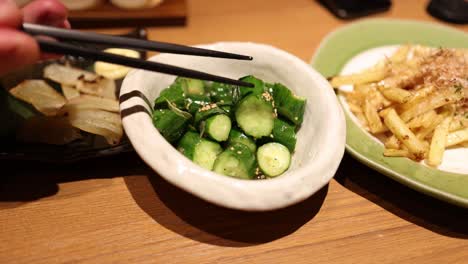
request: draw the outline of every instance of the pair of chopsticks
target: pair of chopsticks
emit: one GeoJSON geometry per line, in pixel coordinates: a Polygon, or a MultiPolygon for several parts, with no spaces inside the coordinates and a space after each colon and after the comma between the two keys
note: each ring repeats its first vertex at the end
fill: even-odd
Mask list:
{"type": "Polygon", "coordinates": [[[252,60],[252,57],[248,56],[218,51],[192,47],[169,43],[152,41],[123,37],[58,28],[34,24],[24,23],[21,30],[33,36],[48,36],[57,39],[57,41],[36,37],[38,43],[41,51],[50,53],[71,55],[120,65],[184,77],[224,83],[234,85],[252,87],[254,86],[250,83],[202,72],[161,63],[132,58],[124,56],[103,52],[96,49],[86,48],[59,41],[75,41],[85,43],[103,44],[112,47],[118,47],[142,50],[148,50],[168,53],[199,56],[243,60],[252,60]]]}

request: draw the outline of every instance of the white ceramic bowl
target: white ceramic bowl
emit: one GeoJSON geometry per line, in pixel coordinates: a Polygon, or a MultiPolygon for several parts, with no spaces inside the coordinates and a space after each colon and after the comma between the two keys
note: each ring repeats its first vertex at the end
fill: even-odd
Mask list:
{"type": "MultiPolygon", "coordinates": [[[[303,123],[298,133],[297,144],[291,166],[287,172],[277,178],[265,180],[243,180],[220,175],[202,168],[192,162],[181,154],[162,137],[152,123],[151,117],[146,112],[138,112],[127,116],[123,115],[123,125],[126,133],[136,151],[146,163],[164,178],[173,184],[207,201],[230,208],[252,211],[261,211],[277,209],[299,202],[309,197],[329,182],[335,173],[344,153],[345,141],[345,119],[332,88],[322,76],[297,57],[271,46],[252,43],[230,42],[221,42],[197,47],[226,51],[253,56],[254,61],[242,61],[164,54],[154,56],[149,60],[167,63],[233,78],[238,78],[251,74],[269,82],[282,82],[297,94],[308,99],[303,123]]],[[[121,95],[143,93],[151,103],[159,95],[160,91],[173,82],[176,77],[142,70],[133,70],[126,76],[121,89],[121,95]]],[[[121,112],[125,109],[143,107],[150,109],[142,98],[135,96],[121,103],[121,112]]]]}

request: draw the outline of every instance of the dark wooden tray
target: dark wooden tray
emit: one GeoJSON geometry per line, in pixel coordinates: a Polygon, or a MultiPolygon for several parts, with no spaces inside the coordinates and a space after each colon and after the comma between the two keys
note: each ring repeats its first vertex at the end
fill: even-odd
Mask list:
{"type": "Polygon", "coordinates": [[[137,27],[160,26],[178,26],[185,25],[187,17],[187,7],[186,0],[165,0],[163,3],[153,8],[137,10],[128,10],[118,8],[107,2],[99,6],[92,9],[80,11],[70,11],[69,18],[73,28],[98,28],[121,27],[137,27]]]}

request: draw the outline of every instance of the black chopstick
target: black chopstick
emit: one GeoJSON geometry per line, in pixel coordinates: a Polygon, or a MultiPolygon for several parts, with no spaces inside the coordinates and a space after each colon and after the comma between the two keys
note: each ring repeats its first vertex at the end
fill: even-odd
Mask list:
{"type": "Polygon", "coordinates": [[[35,24],[25,23],[22,26],[22,30],[32,35],[43,35],[53,37],[62,40],[71,40],[99,44],[129,48],[149,50],[167,53],[202,56],[222,58],[245,60],[252,60],[251,56],[242,55],[218,51],[192,47],[169,43],[143,40],[139,39],[108,35],[89,32],[84,32],[75,30],[65,29],[35,24]]]}
{"type": "Polygon", "coordinates": [[[87,58],[98,61],[102,61],[110,63],[128,66],[133,68],[137,68],[184,77],[212,81],[220,82],[233,85],[253,87],[253,84],[220,76],[183,68],[166,64],[143,60],[128,57],[104,52],[97,50],[85,48],[52,40],[49,40],[38,37],[36,39],[42,51],[50,53],[65,54],[87,58]]]}

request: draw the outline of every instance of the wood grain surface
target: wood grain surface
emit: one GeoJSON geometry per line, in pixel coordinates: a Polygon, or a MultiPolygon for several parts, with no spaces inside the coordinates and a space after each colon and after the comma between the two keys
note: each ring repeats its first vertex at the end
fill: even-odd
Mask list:
{"type": "MultiPolygon", "coordinates": [[[[262,213],[250,213],[224,209],[205,202],[169,184],[145,165],[135,153],[65,165],[11,162],[0,161],[0,263],[62,263],[66,262],[103,263],[468,263],[468,211],[428,197],[397,183],[359,163],[346,154],[334,179],[316,194],[299,204],[277,211],[262,213]]],[[[289,51],[308,62],[321,40],[327,33],[348,22],[337,20],[313,0],[300,0],[290,1],[268,0],[235,1],[225,0],[189,0],[189,18],[187,27],[150,28],[150,38],[186,44],[205,43],[224,40],[251,41],[268,43],[289,51]]],[[[425,13],[426,0],[394,0],[392,10],[378,16],[439,22],[425,13]]],[[[124,32],[128,29],[104,30],[110,33],[124,32]]],[[[467,32],[468,26],[455,26],[467,32]]]]}

